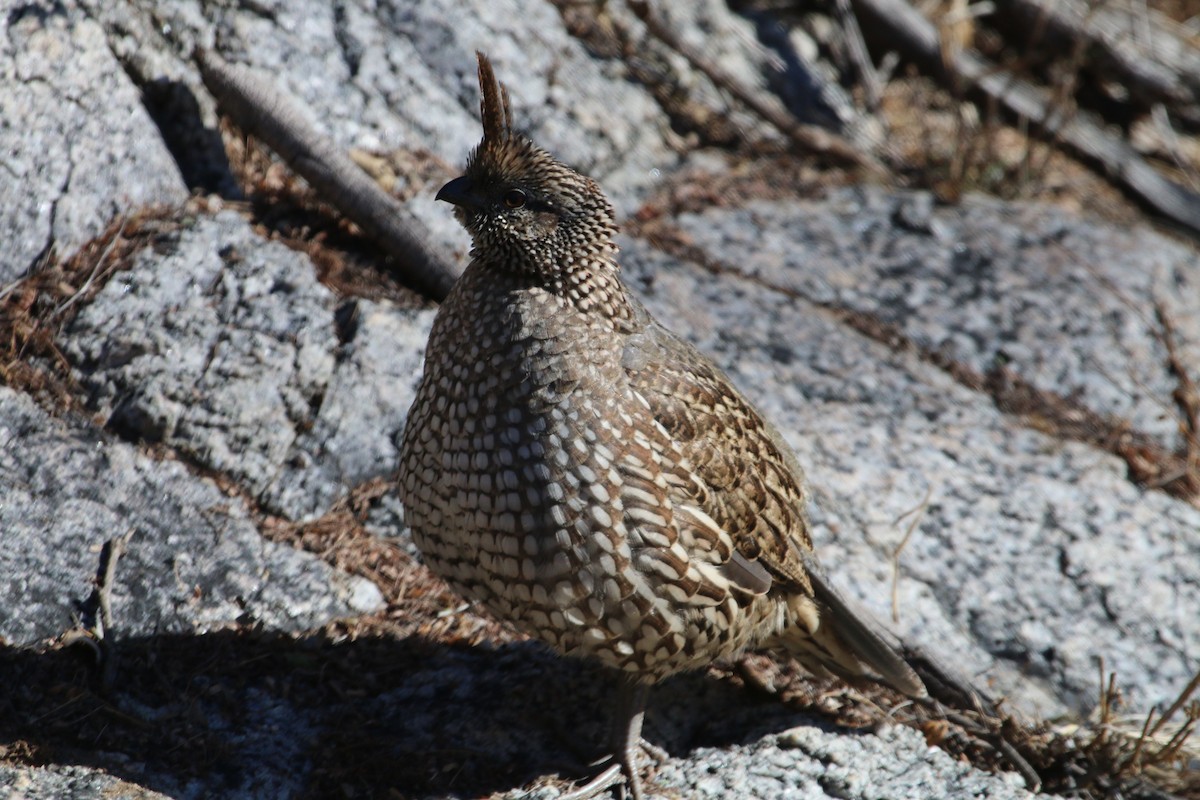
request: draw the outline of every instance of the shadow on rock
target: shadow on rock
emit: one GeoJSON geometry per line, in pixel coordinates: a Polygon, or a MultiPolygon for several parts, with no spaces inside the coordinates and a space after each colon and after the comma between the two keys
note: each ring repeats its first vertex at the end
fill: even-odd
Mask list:
{"type": "MultiPolygon", "coordinates": [[[[124,779],[178,797],[379,797],[474,796],[518,787],[549,773],[573,779],[587,775],[587,763],[602,754],[615,690],[609,677],[582,662],[559,658],[528,640],[499,646],[448,646],[418,636],[334,641],[322,633],[304,637],[231,630],[195,636],[162,636],[118,641],[117,665],[107,689],[103,688],[93,648],[81,645],[43,650],[0,648],[0,729],[0,739],[11,755],[33,764],[70,763],[99,768],[124,779]]],[[[679,756],[696,746],[740,743],[805,720],[777,702],[703,675],[685,675],[662,684],[652,696],[646,731],[648,738],[679,756]]]]}

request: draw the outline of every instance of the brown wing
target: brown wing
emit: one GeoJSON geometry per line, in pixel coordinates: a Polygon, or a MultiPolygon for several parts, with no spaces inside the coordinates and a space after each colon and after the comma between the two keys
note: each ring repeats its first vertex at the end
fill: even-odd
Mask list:
{"type": "Polygon", "coordinates": [[[806,507],[807,500],[803,472],[777,431],[739,394],[726,376],[700,352],[662,327],[641,308],[641,329],[630,336],[622,361],[628,377],[708,490],[702,511],[733,540],[736,552],[723,569],[726,578],[745,587],[766,568],[780,599],[788,605],[794,625],[766,644],[787,650],[816,672],[829,672],[851,678],[864,676],[883,681],[913,697],[926,696],[924,684],[865,614],[852,608],[828,581],[813,552],[806,507]]]}
{"type": "Polygon", "coordinates": [[[801,469],[777,433],[734,388],[726,376],[696,349],[666,330],[643,311],[643,328],[629,337],[622,363],[635,389],[647,400],[654,415],[709,490],[703,511],[730,535],[741,558],[734,568],[762,564],[775,580],[811,595],[812,588],[800,554],[812,550],[801,469]]]}

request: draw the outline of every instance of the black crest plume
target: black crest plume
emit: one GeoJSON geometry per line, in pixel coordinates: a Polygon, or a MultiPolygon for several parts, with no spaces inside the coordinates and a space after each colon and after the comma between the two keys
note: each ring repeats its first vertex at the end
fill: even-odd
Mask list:
{"type": "Polygon", "coordinates": [[[481,113],[484,132],[482,147],[486,148],[497,146],[511,138],[512,134],[512,111],[507,88],[498,82],[487,56],[482,51],[477,51],[478,75],[481,91],[481,113]]]}

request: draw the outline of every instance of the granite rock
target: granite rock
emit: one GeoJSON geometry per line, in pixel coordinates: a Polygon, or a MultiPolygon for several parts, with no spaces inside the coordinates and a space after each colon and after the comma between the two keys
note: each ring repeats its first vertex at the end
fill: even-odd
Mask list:
{"type": "Polygon", "coordinates": [[[337,340],[334,324],[335,297],[317,281],[309,259],[278,243],[263,242],[237,213],[225,212],[185,227],[174,241],[136,254],[132,268],[116,275],[64,333],[63,347],[106,425],[133,440],[167,444],[188,454],[197,462],[232,477],[256,497],[266,497],[282,471],[287,471],[300,430],[313,424],[334,369],[337,340]]]}
{"type": "Polygon", "coordinates": [[[1076,400],[1090,410],[1128,420],[1134,430],[1153,436],[1172,451],[1181,445],[1179,424],[1169,400],[1175,383],[1169,369],[1156,309],[1160,305],[1175,323],[1184,365],[1200,366],[1200,265],[1194,248],[1143,228],[1126,229],[1079,219],[1066,211],[1043,204],[1011,204],[976,196],[955,207],[936,207],[928,193],[885,193],[866,188],[841,190],[818,202],[754,203],[736,210],[682,215],[678,223],[696,245],[773,285],[821,303],[861,312],[895,327],[917,344],[983,373],[1001,364],[1039,388],[1076,400]]]}
{"type": "Polygon", "coordinates": [[[269,630],[297,632],[337,617],[369,612],[381,606],[380,591],[364,579],[337,572],[314,556],[262,538],[243,502],[220,491],[211,480],[197,477],[178,461],[154,459],[92,427],[53,418],[26,397],[0,386],[0,526],[6,546],[0,552],[0,608],[0,639],[11,645],[33,645],[66,632],[88,611],[104,542],[115,537],[129,537],[111,591],[114,629],[107,634],[121,638],[204,632],[240,624],[257,625],[269,630]]]}
{"type": "Polygon", "coordinates": [[[24,275],[52,249],[63,257],[103,231],[112,218],[143,206],[178,204],[188,197],[180,173],[140,100],[139,93],[109,49],[101,25],[54,2],[26,2],[5,11],[0,23],[0,239],[6,243],[0,262],[0,286],[24,275]]]}

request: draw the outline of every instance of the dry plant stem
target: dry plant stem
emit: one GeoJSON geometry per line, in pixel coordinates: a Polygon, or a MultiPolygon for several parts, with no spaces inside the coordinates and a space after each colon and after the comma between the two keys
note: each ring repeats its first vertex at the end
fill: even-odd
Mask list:
{"type": "Polygon", "coordinates": [[[1085,749],[1094,752],[1100,750],[1107,742],[1117,700],[1117,691],[1115,681],[1115,673],[1107,674],[1107,679],[1104,656],[1100,656],[1098,666],[1100,685],[1097,732],[1085,749]]]}
{"type": "Polygon", "coordinates": [[[1200,687],[1200,671],[1197,672],[1172,704],[1161,716],[1149,731],[1150,736],[1156,735],[1165,723],[1170,719],[1187,703],[1190,698],[1200,687]]]}
{"type": "Polygon", "coordinates": [[[58,317],[67,310],[86,294],[96,280],[97,276],[106,265],[115,246],[123,237],[126,231],[126,220],[122,220],[119,228],[96,260],[95,265],[84,283],[68,298],[61,303],[54,309],[53,316],[58,317]]]}
{"type": "Polygon", "coordinates": [[[1185,745],[1195,732],[1197,723],[1200,719],[1200,705],[1192,704],[1187,711],[1185,721],[1175,733],[1168,742],[1151,755],[1152,762],[1165,763],[1175,759],[1181,758],[1181,752],[1185,745]]]}
{"type": "Polygon", "coordinates": [[[247,68],[227,63],[213,53],[198,51],[195,57],[206,86],[237,125],[260,139],[273,149],[326,200],[337,208],[399,262],[413,280],[438,301],[448,293],[461,269],[431,248],[423,224],[401,204],[384,192],[334,144],[317,133],[299,110],[281,91],[247,68]]]}
{"type": "Polygon", "coordinates": [[[868,154],[862,152],[842,137],[819,127],[798,122],[779,105],[764,99],[755,91],[746,86],[676,36],[651,10],[648,3],[643,0],[627,0],[630,9],[645,25],[650,34],[681,55],[696,69],[704,74],[717,86],[727,91],[744,106],[787,136],[798,146],[805,150],[823,155],[844,164],[864,169],[880,176],[888,175],[888,168],[868,154]]]}
{"type": "Polygon", "coordinates": [[[1125,141],[1111,135],[1098,125],[1080,114],[1061,120],[1043,91],[995,67],[973,53],[963,52],[943,62],[943,52],[936,29],[923,15],[903,0],[853,0],[859,17],[887,32],[890,44],[946,81],[957,81],[995,99],[1011,114],[1026,119],[1075,153],[1101,165],[1108,176],[1158,212],[1196,237],[1200,237],[1200,195],[1166,178],[1154,169],[1125,141]]]}
{"type": "Polygon", "coordinates": [[[1180,415],[1180,428],[1184,443],[1186,464],[1190,473],[1200,476],[1200,393],[1179,353],[1175,328],[1170,314],[1161,302],[1156,302],[1155,307],[1156,318],[1160,328],[1160,338],[1167,353],[1167,367],[1177,383],[1171,395],[1180,415]]]}
{"type": "Polygon", "coordinates": [[[117,658],[112,639],[108,634],[115,628],[111,605],[111,593],[116,580],[116,569],[118,561],[132,536],[131,530],[127,535],[110,538],[102,547],[95,594],[98,610],[98,617],[94,632],[99,645],[101,670],[100,683],[102,691],[107,692],[115,681],[116,676],[117,658]]]}
{"type": "Polygon", "coordinates": [[[897,636],[903,655],[924,682],[932,699],[924,701],[941,714],[947,707],[963,709],[987,717],[995,717],[994,703],[989,696],[940,659],[931,655],[921,646],[897,636]]]}
{"type": "Polygon", "coordinates": [[[113,617],[111,609],[111,592],[114,583],[117,563],[125,548],[125,537],[113,537],[106,541],[102,548],[101,555],[101,569],[98,577],[97,592],[100,626],[97,632],[98,638],[104,639],[107,632],[113,628],[113,617]]]}
{"type": "Polygon", "coordinates": [[[918,506],[906,512],[895,520],[897,524],[907,516],[913,516],[901,541],[893,551],[891,558],[892,574],[892,616],[894,624],[899,622],[899,581],[900,559],[901,554],[909,542],[916,528],[928,507],[932,492],[932,486],[927,489],[924,497],[918,506]]]}
{"type": "Polygon", "coordinates": [[[1037,792],[1041,787],[1041,778],[1033,767],[1003,735],[1003,730],[993,730],[963,714],[943,708],[939,710],[945,719],[957,725],[967,733],[995,748],[1022,777],[1029,792],[1037,792]]]}
{"type": "Polygon", "coordinates": [[[1131,765],[1136,769],[1140,765],[1142,752],[1149,732],[1154,715],[1153,709],[1148,712],[1139,736],[1135,744],[1134,751],[1130,756],[1127,763],[1131,765]]]}
{"type": "Polygon", "coordinates": [[[857,72],[857,76],[863,89],[865,105],[873,113],[879,109],[882,93],[882,82],[872,62],[858,22],[849,0],[836,0],[835,8],[847,47],[847,52],[857,72]]]}
{"type": "Polygon", "coordinates": [[[1042,785],[1041,778],[1033,767],[1019,752],[1014,745],[1005,738],[1002,733],[997,733],[989,740],[1006,760],[1014,767],[1024,780],[1028,791],[1035,793],[1039,791],[1042,785]]]}
{"type": "MultiPolygon", "coordinates": [[[[1103,656],[1099,662],[1100,684],[1098,719],[1094,733],[1082,749],[1095,764],[1107,764],[1113,775],[1126,777],[1147,776],[1151,768],[1162,768],[1181,757],[1181,751],[1195,730],[1196,721],[1200,718],[1200,705],[1192,704],[1185,712],[1186,719],[1166,743],[1153,749],[1149,747],[1164,724],[1188,703],[1189,699],[1200,685],[1200,671],[1195,675],[1164,714],[1156,722],[1153,709],[1147,714],[1132,750],[1127,755],[1122,741],[1121,725],[1115,721],[1115,711],[1120,699],[1115,673],[1106,675],[1103,656]]],[[[1185,766],[1179,774],[1187,774],[1188,770],[1185,766]]],[[[1173,795],[1155,794],[1154,796],[1168,797],[1173,795]]]]}

